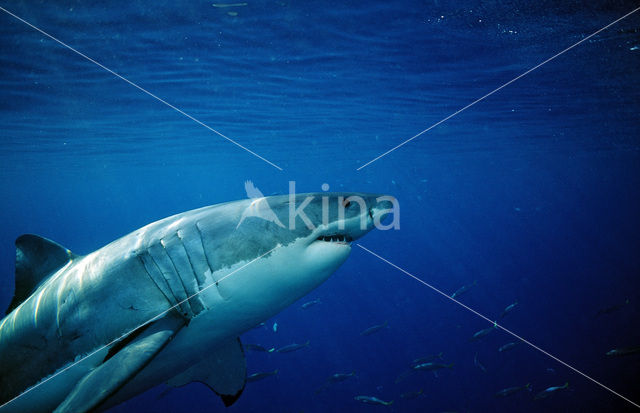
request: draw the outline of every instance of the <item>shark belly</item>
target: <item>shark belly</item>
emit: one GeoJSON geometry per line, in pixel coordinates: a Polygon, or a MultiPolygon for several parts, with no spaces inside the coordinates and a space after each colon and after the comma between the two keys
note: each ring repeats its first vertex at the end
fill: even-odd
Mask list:
{"type": "Polygon", "coordinates": [[[250,263],[243,261],[207,276],[207,285],[199,295],[207,306],[206,310],[194,317],[152,361],[149,365],[109,399],[104,408],[112,407],[159,384],[169,381],[175,376],[196,364],[223,344],[247,331],[276,314],[305,295],[326,280],[348,257],[351,248],[343,245],[320,245],[304,252],[300,250],[307,247],[301,243],[297,245],[293,244],[283,248],[277,248],[269,255],[250,263]],[[325,262],[318,257],[328,252],[324,248],[340,249],[341,259],[332,261],[329,265],[317,265],[325,262]],[[290,265],[292,256],[299,257],[305,253],[307,257],[294,267],[290,265]],[[282,268],[290,268],[284,273],[282,268]]]}

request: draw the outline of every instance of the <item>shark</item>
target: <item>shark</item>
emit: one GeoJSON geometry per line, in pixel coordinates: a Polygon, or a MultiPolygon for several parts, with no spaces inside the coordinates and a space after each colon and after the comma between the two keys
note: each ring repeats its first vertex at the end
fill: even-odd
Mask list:
{"type": "Polygon", "coordinates": [[[70,412],[105,411],[161,383],[178,388],[192,382],[202,382],[218,395],[226,406],[232,405],[243,392],[247,378],[244,352],[239,336],[279,312],[311,291],[330,277],[349,256],[352,242],[367,234],[386,217],[394,214],[397,204],[393,197],[375,194],[322,192],[253,198],[213,205],[175,215],[147,225],[87,255],[77,255],[51,240],[32,234],[21,235],[16,241],[15,293],[0,327],[0,413],[21,412],[70,412]]]}

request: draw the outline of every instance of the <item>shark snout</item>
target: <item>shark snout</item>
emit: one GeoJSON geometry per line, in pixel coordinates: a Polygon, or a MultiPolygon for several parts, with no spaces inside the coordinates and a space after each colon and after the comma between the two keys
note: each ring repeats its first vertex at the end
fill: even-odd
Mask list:
{"type": "Polygon", "coordinates": [[[399,213],[399,208],[396,200],[394,197],[387,195],[369,195],[367,198],[367,210],[362,213],[367,215],[361,218],[359,228],[351,228],[351,236],[355,239],[360,238],[373,229],[389,229],[387,223],[388,217],[393,216],[397,213],[399,213]]]}
{"type": "Polygon", "coordinates": [[[395,198],[385,195],[356,195],[365,202],[360,202],[356,205],[347,201],[346,208],[360,208],[359,214],[352,214],[320,228],[315,232],[313,238],[320,241],[327,241],[343,243],[347,244],[362,237],[375,228],[384,229],[388,229],[391,227],[386,223],[388,216],[394,216],[399,209],[395,198]]]}
{"type": "Polygon", "coordinates": [[[369,214],[374,224],[374,227],[378,227],[384,225],[386,220],[390,217],[397,216],[399,215],[399,206],[397,200],[393,197],[389,195],[381,195],[376,198],[376,202],[369,209],[369,214]]]}

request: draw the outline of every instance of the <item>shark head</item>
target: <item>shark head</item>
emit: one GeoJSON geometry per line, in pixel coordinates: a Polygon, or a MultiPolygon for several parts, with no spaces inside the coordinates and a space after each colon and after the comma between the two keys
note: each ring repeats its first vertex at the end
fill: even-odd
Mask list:
{"type": "Polygon", "coordinates": [[[368,194],[328,193],[313,193],[291,196],[271,197],[267,202],[276,220],[272,222],[280,228],[276,231],[272,231],[269,236],[271,245],[278,245],[282,248],[292,247],[292,265],[309,265],[317,269],[327,268],[331,273],[345,261],[351,250],[351,243],[363,236],[380,224],[386,215],[394,212],[394,201],[392,197],[368,194]]]}
{"type": "Polygon", "coordinates": [[[206,294],[209,308],[213,307],[220,298],[227,303],[234,303],[233,317],[237,325],[249,327],[273,315],[308,293],[328,278],[347,258],[351,250],[351,243],[375,228],[381,226],[386,215],[393,215],[397,219],[397,204],[394,198],[380,195],[356,193],[309,193],[301,194],[255,198],[218,205],[202,213],[197,225],[202,237],[205,252],[212,269],[211,281],[216,282],[215,293],[206,294]]]}

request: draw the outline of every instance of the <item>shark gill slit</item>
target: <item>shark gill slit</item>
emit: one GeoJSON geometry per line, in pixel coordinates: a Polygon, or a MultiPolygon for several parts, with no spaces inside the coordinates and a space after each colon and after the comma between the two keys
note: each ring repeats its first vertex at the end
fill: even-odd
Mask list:
{"type": "Polygon", "coordinates": [[[199,225],[199,222],[196,222],[195,227],[198,233],[204,255],[206,261],[208,269],[209,267],[211,278],[212,276],[212,280],[215,284],[216,291],[222,299],[222,295],[219,288],[218,281],[213,278],[214,268],[211,264],[211,262],[209,259],[205,245],[204,240],[203,234],[201,230],[198,225],[199,225]]]}
{"type": "Polygon", "coordinates": [[[194,316],[199,314],[205,308],[198,294],[199,292],[198,284],[195,270],[190,262],[186,248],[182,240],[176,232],[174,237],[170,239],[161,241],[169,259],[173,266],[176,274],[180,281],[188,299],[186,302],[190,307],[194,316]]]}
{"type": "Polygon", "coordinates": [[[162,238],[158,244],[161,248],[160,252],[161,256],[161,263],[164,267],[163,275],[166,277],[170,285],[177,301],[181,303],[180,306],[184,318],[191,319],[195,315],[188,299],[189,294],[182,280],[178,270],[173,261],[165,244],[167,241],[162,238]]]}
{"type": "Polygon", "coordinates": [[[178,304],[176,303],[173,296],[170,292],[170,287],[169,287],[152,257],[145,251],[139,254],[138,257],[141,262],[144,269],[147,274],[161,292],[165,297],[171,306],[178,304]]]}
{"type": "Polygon", "coordinates": [[[169,286],[173,299],[175,300],[173,305],[179,304],[178,308],[182,316],[188,319],[192,318],[193,314],[189,304],[186,300],[187,296],[181,283],[182,282],[176,282],[177,275],[174,267],[164,248],[161,244],[154,244],[148,248],[149,255],[156,265],[169,286]]]}
{"type": "Polygon", "coordinates": [[[211,274],[213,274],[213,268],[206,253],[206,249],[205,246],[202,232],[198,226],[199,222],[196,222],[195,227],[198,233],[200,242],[202,247],[202,251],[203,251],[206,262],[211,274]]]}
{"type": "Polygon", "coordinates": [[[205,286],[206,279],[205,276],[206,270],[211,271],[206,260],[206,256],[204,252],[204,248],[201,241],[189,243],[190,248],[187,248],[184,238],[181,233],[185,231],[181,230],[177,231],[177,235],[183,244],[187,255],[187,258],[195,276],[196,281],[198,285],[198,291],[202,291],[205,286]],[[207,268],[197,268],[198,265],[207,268]]]}

